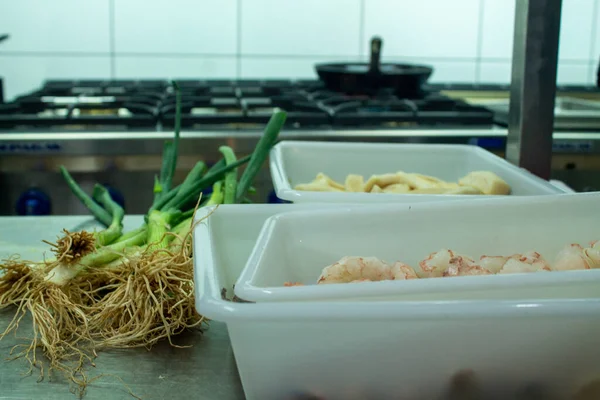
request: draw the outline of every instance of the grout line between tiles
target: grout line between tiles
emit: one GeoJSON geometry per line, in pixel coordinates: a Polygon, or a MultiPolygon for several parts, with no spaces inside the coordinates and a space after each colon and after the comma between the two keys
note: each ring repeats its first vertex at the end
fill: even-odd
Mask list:
{"type": "MultiPolygon", "coordinates": [[[[283,59],[294,60],[335,59],[346,60],[356,55],[338,55],[304,54],[299,55],[291,54],[240,54],[236,52],[227,54],[203,53],[165,53],[135,52],[51,52],[26,51],[8,51],[0,53],[0,57],[109,57],[137,57],[142,58],[146,57],[151,58],[200,58],[205,57],[240,60],[243,59],[266,59],[279,60],[283,59]]],[[[400,58],[404,61],[435,62],[464,62],[511,63],[511,58],[483,58],[478,59],[475,57],[437,57],[415,56],[388,55],[390,59],[400,58]]],[[[595,60],[585,59],[569,59],[565,60],[561,60],[561,65],[587,65],[595,60]]]]}
{"type": "Polygon", "coordinates": [[[239,56],[237,52],[227,53],[229,54],[207,53],[166,53],[138,52],[115,52],[115,55],[121,57],[144,57],[167,58],[196,58],[200,57],[223,58],[232,58],[237,59],[239,56]]]}
{"type": "Polygon", "coordinates": [[[110,62],[110,75],[111,79],[116,79],[116,63],[115,50],[116,52],[115,43],[115,0],[108,0],[109,8],[109,40],[110,62]]]}
{"type": "Polygon", "coordinates": [[[242,61],[241,57],[242,49],[242,0],[237,0],[236,3],[237,8],[236,13],[236,27],[237,31],[236,44],[236,78],[241,80],[242,70],[242,61]]]}
{"type": "Polygon", "coordinates": [[[483,36],[484,26],[483,28],[484,20],[485,4],[485,0],[479,0],[479,9],[478,18],[477,33],[476,50],[475,73],[475,82],[478,83],[481,81],[481,64],[482,56],[483,36]]]}
{"type": "Polygon", "coordinates": [[[358,55],[360,60],[364,56],[365,30],[365,0],[359,0],[359,33],[358,37],[359,43],[359,53],[358,55]]]}
{"type": "Polygon", "coordinates": [[[49,51],[4,51],[0,53],[0,56],[28,57],[30,56],[43,57],[103,57],[110,56],[111,52],[94,52],[80,51],[82,52],[74,51],[59,51],[55,52],[49,51]]]}

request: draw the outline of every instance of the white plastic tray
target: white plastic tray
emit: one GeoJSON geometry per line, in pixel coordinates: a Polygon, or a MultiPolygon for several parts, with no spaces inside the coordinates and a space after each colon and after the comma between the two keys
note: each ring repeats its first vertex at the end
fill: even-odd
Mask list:
{"type": "Polygon", "coordinates": [[[276,195],[281,199],[294,202],[320,202],[353,203],[437,201],[463,200],[467,197],[487,198],[491,196],[410,194],[315,192],[294,190],[297,184],[311,182],[321,172],[342,183],[348,174],[361,174],[367,179],[374,174],[394,173],[401,170],[407,172],[433,176],[448,181],[455,182],[472,171],[483,170],[494,172],[506,181],[512,187],[512,196],[559,194],[565,191],[479,147],[470,145],[402,144],[382,143],[351,143],[296,141],[281,141],[270,152],[270,168],[276,195]]]}
{"type": "Polygon", "coordinates": [[[236,303],[222,299],[222,288],[230,292],[252,250],[261,227],[267,218],[280,212],[300,209],[298,205],[235,205],[221,207],[206,221],[197,226],[194,237],[196,303],[198,312],[212,319],[226,322],[246,397],[250,400],[292,399],[294,395],[312,393],[328,400],[360,398],[386,399],[391,398],[434,399],[447,392],[449,381],[458,372],[467,369],[474,371],[483,387],[483,399],[510,399],[516,390],[533,383],[545,386],[557,394],[570,393],[600,374],[600,299],[555,300],[416,302],[340,302],[236,303]]]}
{"type": "Polygon", "coordinates": [[[572,243],[586,245],[593,240],[600,240],[600,214],[596,211],[600,200],[600,192],[577,195],[520,197],[512,199],[466,200],[462,202],[401,204],[392,204],[356,207],[344,207],[333,210],[307,210],[273,216],[265,223],[253,252],[235,286],[235,294],[242,299],[253,301],[312,301],[321,299],[390,300],[455,300],[545,298],[581,298],[600,297],[600,269],[536,273],[434,278],[349,284],[315,285],[323,267],[334,263],[344,256],[374,256],[389,262],[401,261],[415,268],[432,252],[447,248],[478,260],[481,255],[504,256],[536,250],[551,264],[560,250],[572,243]],[[282,287],[285,281],[302,283],[308,286],[282,287]]]}

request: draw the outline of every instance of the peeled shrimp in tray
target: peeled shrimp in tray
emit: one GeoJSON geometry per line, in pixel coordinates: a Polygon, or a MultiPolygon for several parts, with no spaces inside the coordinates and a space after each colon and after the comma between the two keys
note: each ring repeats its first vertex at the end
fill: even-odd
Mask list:
{"type": "Polygon", "coordinates": [[[351,257],[347,256],[342,258],[337,262],[324,268],[322,273],[317,282],[319,284],[344,283],[350,283],[367,282],[387,280],[393,280],[416,279],[417,275],[413,268],[403,263],[397,262],[391,266],[387,263],[375,257],[351,257]]]}
{"type": "MultiPolygon", "coordinates": [[[[386,262],[375,257],[369,257],[347,256],[324,268],[316,284],[351,283],[396,280],[401,280],[466,276],[504,274],[514,274],[591,269],[600,267],[600,241],[594,241],[588,248],[584,248],[578,244],[570,244],[558,253],[554,268],[548,263],[540,253],[533,251],[507,256],[482,256],[477,260],[448,249],[444,249],[432,253],[420,262],[417,271],[408,265],[398,261],[391,265],[386,262]]],[[[286,282],[286,286],[295,286],[286,282]]]]}
{"type": "Polygon", "coordinates": [[[450,276],[479,275],[483,275],[490,274],[490,272],[475,264],[474,260],[466,256],[460,255],[450,250],[444,249],[431,254],[424,260],[419,263],[421,270],[420,277],[424,278],[450,276]]]}
{"type": "MultiPolygon", "coordinates": [[[[399,261],[391,265],[375,257],[344,257],[337,262],[324,268],[322,273],[316,283],[321,284],[369,282],[389,280],[405,280],[423,278],[430,278],[479,275],[489,275],[497,273],[522,273],[544,271],[550,271],[550,267],[539,253],[531,252],[504,257],[500,256],[482,256],[479,263],[467,256],[459,254],[447,249],[443,249],[437,252],[432,253],[425,259],[419,263],[420,270],[418,272],[410,266],[399,261]]],[[[287,283],[286,286],[295,286],[287,283]]]]}
{"type": "Polygon", "coordinates": [[[595,241],[590,243],[590,247],[584,248],[578,244],[571,244],[562,249],[558,254],[553,268],[560,271],[594,269],[600,267],[600,241],[595,241]]]}

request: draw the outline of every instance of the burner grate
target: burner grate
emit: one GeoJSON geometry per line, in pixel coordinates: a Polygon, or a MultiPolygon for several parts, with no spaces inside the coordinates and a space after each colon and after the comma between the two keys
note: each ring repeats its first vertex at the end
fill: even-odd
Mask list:
{"type": "MultiPolygon", "coordinates": [[[[435,91],[427,91],[418,99],[401,99],[389,91],[381,91],[373,95],[349,95],[328,90],[319,80],[201,80],[186,79],[178,81],[182,95],[182,125],[187,129],[204,129],[208,127],[216,129],[260,129],[269,118],[275,107],[288,111],[287,127],[304,129],[323,128],[395,128],[425,126],[493,126],[493,113],[489,110],[446,97],[435,91]]],[[[172,88],[167,80],[87,80],[83,81],[53,80],[45,83],[41,88],[0,107],[0,129],[13,129],[20,127],[84,127],[91,130],[112,127],[126,129],[172,127],[175,113],[175,96],[172,88]]]]}

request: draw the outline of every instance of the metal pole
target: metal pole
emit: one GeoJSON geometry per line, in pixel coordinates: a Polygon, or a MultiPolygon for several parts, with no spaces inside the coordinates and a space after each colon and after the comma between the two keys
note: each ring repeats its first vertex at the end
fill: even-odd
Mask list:
{"type": "Polygon", "coordinates": [[[507,160],[545,179],[549,179],[551,171],[552,141],[555,99],[561,10],[562,0],[514,0],[516,1],[509,117],[506,156],[507,160]]]}

